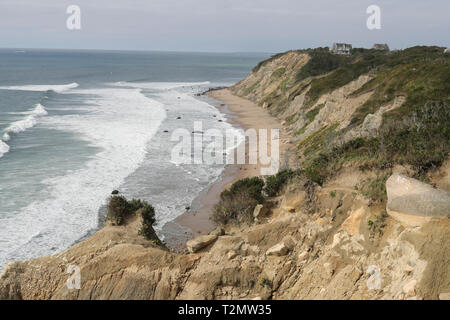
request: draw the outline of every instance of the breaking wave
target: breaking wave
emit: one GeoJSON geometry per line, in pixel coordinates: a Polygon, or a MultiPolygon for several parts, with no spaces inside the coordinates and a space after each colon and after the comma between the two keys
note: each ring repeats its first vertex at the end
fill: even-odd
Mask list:
{"type": "Polygon", "coordinates": [[[43,91],[41,92],[49,91],[53,91],[57,93],[61,93],[78,87],[80,85],[77,83],[69,83],[71,84],[59,85],[36,85],[14,86],[1,86],[0,89],[3,90],[10,90],[29,91],[43,91]]]}
{"type": "Polygon", "coordinates": [[[210,85],[210,81],[198,82],[135,82],[130,82],[121,81],[112,84],[116,86],[127,87],[145,89],[168,90],[172,90],[177,88],[196,87],[206,86],[210,85]]]}
{"type": "Polygon", "coordinates": [[[52,254],[68,247],[98,225],[98,210],[114,189],[121,185],[125,178],[138,168],[146,156],[146,144],[157,132],[166,115],[162,104],[143,95],[139,89],[112,88],[76,90],[76,94],[83,96],[84,103],[90,107],[90,112],[81,114],[61,115],[50,115],[42,119],[42,124],[48,128],[76,133],[79,138],[90,142],[91,146],[99,147],[99,152],[88,160],[83,167],[59,176],[46,178],[42,183],[47,186],[42,190],[42,197],[30,203],[17,214],[10,218],[2,220],[2,243],[0,243],[0,268],[7,261],[21,260],[33,257],[52,254]]]}
{"type": "MultiPolygon", "coordinates": [[[[24,119],[14,122],[8,127],[4,131],[3,138],[2,136],[3,143],[10,140],[12,134],[15,134],[26,131],[28,129],[36,125],[38,118],[44,116],[48,114],[43,105],[37,104],[34,109],[26,113],[28,115],[24,119]]],[[[0,148],[0,154],[1,152],[1,146],[0,148]]]]}
{"type": "Polygon", "coordinates": [[[0,140],[0,158],[9,151],[9,146],[7,144],[0,140]]]}

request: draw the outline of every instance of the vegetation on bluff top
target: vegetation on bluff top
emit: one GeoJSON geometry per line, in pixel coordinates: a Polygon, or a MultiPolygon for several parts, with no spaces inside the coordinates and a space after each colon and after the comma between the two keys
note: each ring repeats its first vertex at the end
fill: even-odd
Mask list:
{"type": "Polygon", "coordinates": [[[276,175],[274,175],[267,177],[265,184],[264,191],[267,196],[272,197],[277,196],[280,192],[284,185],[289,182],[292,178],[298,174],[299,173],[290,169],[286,169],[286,170],[279,171],[276,175]]]}
{"type": "Polygon", "coordinates": [[[232,223],[236,224],[251,223],[253,220],[253,211],[256,205],[263,202],[264,198],[262,193],[264,186],[264,180],[258,177],[254,177],[252,178],[246,178],[233,183],[229,189],[222,192],[221,194],[219,203],[214,207],[214,211],[212,217],[213,221],[218,224],[225,224],[232,223]]]}
{"type": "Polygon", "coordinates": [[[395,111],[390,113],[388,117],[397,120],[408,114],[416,112],[428,102],[445,102],[450,100],[450,55],[443,54],[441,48],[435,47],[414,47],[402,51],[394,52],[388,55],[383,59],[377,58],[379,66],[383,61],[383,66],[374,74],[374,78],[354,93],[356,95],[362,92],[375,91],[371,97],[360,109],[355,112],[352,123],[357,124],[361,123],[367,114],[375,112],[381,106],[394,99],[396,95],[405,95],[407,99],[404,105],[395,111]]]}
{"type": "Polygon", "coordinates": [[[129,201],[123,196],[116,196],[111,197],[108,204],[106,220],[112,225],[118,226],[123,224],[127,218],[135,214],[142,218],[142,222],[139,234],[152,241],[157,244],[161,244],[153,229],[153,226],[156,221],[154,208],[148,203],[139,199],[133,199],[129,201]]]}
{"type": "MultiPolygon", "coordinates": [[[[377,182],[372,182],[372,188],[367,192],[382,200],[384,192],[375,187],[384,183],[383,178],[397,163],[412,169],[416,178],[425,179],[428,172],[441,166],[450,153],[450,55],[444,53],[444,48],[436,47],[417,46],[408,49],[390,52],[368,49],[353,49],[351,56],[345,57],[332,54],[325,48],[290,51],[284,54],[278,54],[259,64],[252,72],[256,73],[269,62],[273,62],[274,68],[270,83],[258,89],[263,96],[251,96],[258,104],[267,106],[272,115],[284,117],[287,125],[295,128],[295,134],[302,137],[297,145],[301,161],[299,165],[307,177],[321,185],[349,162],[363,170],[375,169],[380,172],[377,182]],[[370,93],[370,97],[357,108],[349,117],[350,125],[340,129],[339,123],[327,124],[304,136],[306,129],[314,120],[324,106],[323,104],[317,105],[318,98],[348,84],[363,75],[370,75],[371,79],[351,94],[348,98],[356,98],[365,93],[370,93]],[[360,127],[368,115],[391,103],[399,96],[405,97],[405,101],[402,105],[382,114],[382,123],[376,133],[366,137],[359,137],[352,140],[342,139],[346,133],[360,127]],[[309,55],[309,60],[297,70],[285,73],[277,70],[289,70],[282,62],[285,54],[292,56],[292,52],[309,55]],[[304,93],[302,113],[288,112],[288,116],[283,115],[294,99],[304,93]],[[297,125],[297,121],[301,121],[301,126],[297,125]]],[[[261,85],[252,82],[252,90],[261,85]]]]}
{"type": "Polygon", "coordinates": [[[349,63],[350,59],[345,56],[340,56],[330,53],[329,48],[319,48],[315,49],[309,49],[305,51],[310,57],[310,59],[303,68],[300,69],[296,74],[296,80],[301,81],[307,78],[321,75],[325,74],[334,70],[349,63]]]}
{"type": "MultiPolygon", "coordinates": [[[[414,169],[416,178],[424,178],[428,170],[438,168],[448,156],[450,149],[450,61],[449,56],[443,54],[441,49],[436,47],[416,47],[383,55],[376,55],[371,58],[378,67],[373,79],[352,94],[357,95],[363,92],[373,91],[372,97],[353,114],[350,128],[361,124],[367,115],[376,112],[381,106],[385,105],[399,95],[407,96],[403,105],[383,115],[383,123],[377,136],[370,138],[359,138],[341,146],[337,146],[328,152],[324,152],[310,161],[306,169],[312,179],[320,184],[346,161],[357,161],[362,169],[377,169],[382,170],[392,168],[395,164],[408,165],[414,169]]],[[[369,59],[366,52],[363,59],[369,59]]]]}
{"type": "MultiPolygon", "coordinates": [[[[353,49],[353,55],[348,57],[335,55],[329,52],[327,48],[322,48],[302,50],[296,50],[295,52],[308,54],[310,58],[306,65],[296,72],[294,76],[283,81],[277,89],[261,99],[260,103],[267,103],[277,114],[285,109],[292,100],[309,86],[311,86],[307,93],[308,104],[312,105],[322,95],[347,84],[362,75],[368,73],[373,73],[377,77],[361,91],[373,89],[385,81],[387,76],[392,79],[394,75],[401,73],[413,80],[422,76],[438,76],[434,84],[440,86],[447,86],[447,96],[448,94],[448,82],[441,82],[442,78],[449,79],[448,70],[435,70],[444,65],[448,66],[450,55],[443,53],[443,48],[419,46],[393,52],[359,48],[353,49]],[[412,70],[418,66],[423,66],[416,74],[405,74],[406,70],[412,70]]],[[[387,87],[379,92],[381,98],[383,92],[392,94],[403,88],[397,84],[402,83],[401,79],[396,83],[385,82],[387,87]]],[[[254,73],[258,72],[262,66],[281,57],[287,53],[279,53],[260,63],[253,69],[254,73]]]]}
{"type": "Polygon", "coordinates": [[[295,176],[301,175],[301,171],[294,171],[289,169],[285,169],[272,176],[267,177],[266,181],[258,177],[246,178],[236,181],[229,189],[222,191],[219,202],[215,207],[212,219],[215,223],[220,225],[233,224],[237,225],[244,224],[251,224],[254,220],[253,212],[257,204],[262,204],[266,197],[273,197],[279,195],[285,185],[291,181],[295,176]]]}

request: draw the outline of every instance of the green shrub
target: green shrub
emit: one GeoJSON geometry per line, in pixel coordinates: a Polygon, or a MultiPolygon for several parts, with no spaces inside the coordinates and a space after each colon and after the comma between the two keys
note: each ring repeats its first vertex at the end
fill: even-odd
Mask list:
{"type": "Polygon", "coordinates": [[[320,111],[325,105],[324,103],[317,105],[315,108],[307,112],[305,116],[306,116],[306,121],[302,128],[301,128],[295,132],[295,135],[300,135],[304,133],[305,131],[307,126],[315,120],[315,118],[320,111]]]}
{"type": "Polygon", "coordinates": [[[264,180],[258,177],[253,177],[249,178],[246,178],[239,180],[232,184],[231,188],[221,193],[222,200],[224,197],[231,196],[239,194],[243,194],[261,203],[264,199],[262,193],[264,185],[264,180]]]}
{"type": "Polygon", "coordinates": [[[324,74],[336,69],[346,63],[349,59],[346,57],[340,56],[330,53],[328,49],[322,49],[318,48],[320,49],[311,50],[308,52],[310,56],[310,60],[306,64],[306,65],[297,72],[296,77],[297,81],[300,81],[308,77],[312,76],[316,76],[324,74]]]}
{"type": "Polygon", "coordinates": [[[224,196],[214,208],[212,219],[216,224],[225,225],[230,223],[238,225],[243,224],[251,224],[253,221],[253,213],[254,209],[259,202],[253,199],[241,194],[229,196],[224,196]]]}
{"type": "Polygon", "coordinates": [[[286,71],[286,68],[284,67],[280,67],[280,68],[273,72],[271,77],[275,79],[277,79],[284,75],[286,71]]]}
{"type": "Polygon", "coordinates": [[[322,104],[324,103],[320,104],[313,109],[309,111],[306,113],[307,123],[309,124],[314,121],[314,120],[316,116],[319,112],[325,105],[326,104],[322,104]]]}
{"type": "Polygon", "coordinates": [[[154,226],[156,220],[155,217],[155,211],[153,207],[151,205],[144,201],[143,203],[142,201],[142,206],[137,212],[141,214],[142,219],[142,223],[141,227],[139,231],[139,234],[143,236],[149,240],[159,240],[155,235],[154,229],[153,228],[153,224],[154,226]]]}
{"type": "Polygon", "coordinates": [[[263,287],[270,287],[268,288],[272,287],[272,282],[267,278],[262,278],[260,281],[260,286],[263,287]]]}
{"type": "Polygon", "coordinates": [[[322,153],[321,153],[314,159],[312,161],[304,170],[305,175],[311,180],[316,183],[320,185],[323,185],[328,175],[328,167],[329,159],[327,155],[322,153]]]}
{"type": "Polygon", "coordinates": [[[372,220],[368,220],[368,228],[370,232],[369,235],[372,240],[376,235],[381,236],[383,233],[384,229],[386,226],[386,220],[388,216],[389,215],[385,212],[380,213],[382,214],[376,216],[374,221],[372,220]]]}
{"type": "Polygon", "coordinates": [[[270,176],[266,179],[266,184],[264,188],[264,191],[268,197],[274,197],[278,195],[282,188],[290,179],[296,175],[296,172],[290,169],[279,171],[276,175],[270,176]]]}
{"type": "Polygon", "coordinates": [[[264,198],[262,192],[264,185],[264,181],[260,178],[255,177],[251,178],[245,178],[234,183],[229,189],[222,192],[221,194],[219,203],[214,207],[214,211],[212,217],[213,221],[218,224],[229,224],[227,223],[240,224],[245,223],[249,224],[253,222],[253,212],[256,205],[263,202],[264,198]]]}
{"type": "Polygon", "coordinates": [[[386,182],[389,177],[391,173],[390,171],[389,173],[385,174],[378,175],[375,179],[370,180],[370,181],[367,186],[364,187],[362,191],[363,195],[371,199],[372,201],[377,202],[382,202],[386,200],[387,200],[386,187],[386,182]]]}
{"type": "Polygon", "coordinates": [[[128,202],[124,196],[112,196],[110,199],[107,210],[107,221],[108,221],[113,225],[120,225],[122,224],[125,217],[129,215],[132,211],[129,206],[128,202]]]}
{"type": "Polygon", "coordinates": [[[155,211],[153,207],[145,201],[138,199],[133,199],[129,201],[123,196],[112,196],[109,201],[107,213],[107,220],[113,225],[122,225],[125,219],[129,216],[133,214],[137,214],[141,215],[142,219],[142,225],[139,234],[143,235],[148,239],[157,239],[157,238],[152,227],[156,220],[155,217],[155,211]]]}

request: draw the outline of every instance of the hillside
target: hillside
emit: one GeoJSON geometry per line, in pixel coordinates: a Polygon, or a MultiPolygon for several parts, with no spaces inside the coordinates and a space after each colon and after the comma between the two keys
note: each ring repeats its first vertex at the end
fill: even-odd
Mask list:
{"type": "Polygon", "coordinates": [[[213,217],[222,209],[221,225],[209,235],[190,240],[186,254],[171,253],[157,241],[150,241],[138,236],[140,219],[138,214],[128,219],[123,226],[108,226],[90,238],[57,255],[9,264],[0,277],[0,299],[450,299],[450,293],[450,119],[450,56],[437,47],[414,47],[402,51],[390,52],[356,49],[351,57],[332,56],[325,48],[291,51],[276,55],[258,64],[248,77],[229,89],[235,95],[251,100],[279,119],[289,133],[290,168],[273,177],[237,181],[222,197],[213,217]],[[81,266],[82,285],[80,290],[69,290],[66,286],[68,264],[81,266]],[[236,215],[225,215],[234,210],[236,215]]]}
{"type": "Polygon", "coordinates": [[[255,67],[249,77],[235,85],[231,90],[236,94],[251,100],[265,108],[283,121],[294,137],[293,142],[297,148],[298,162],[312,180],[320,184],[330,178],[343,167],[351,165],[385,174],[396,165],[402,165],[408,168],[411,176],[426,180],[426,175],[441,166],[448,156],[450,147],[450,54],[444,54],[444,48],[432,47],[415,47],[400,51],[390,52],[361,49],[355,49],[351,57],[336,56],[323,49],[291,51],[274,56],[255,67]]]}

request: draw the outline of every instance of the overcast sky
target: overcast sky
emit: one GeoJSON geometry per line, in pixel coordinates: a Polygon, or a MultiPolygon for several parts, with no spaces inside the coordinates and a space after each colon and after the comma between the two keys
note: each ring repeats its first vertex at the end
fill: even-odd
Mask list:
{"type": "Polygon", "coordinates": [[[450,0],[248,0],[40,0],[0,0],[0,47],[19,48],[57,48],[139,50],[240,52],[247,51],[278,52],[290,49],[324,46],[329,46],[334,42],[348,42],[357,47],[368,47],[375,43],[388,43],[391,48],[403,48],[419,44],[449,46],[450,32],[450,0]],[[66,28],[66,21],[69,16],[66,12],[67,7],[74,4],[81,8],[81,30],[71,31],[66,28]],[[377,4],[381,9],[381,30],[369,30],[365,24],[369,16],[366,12],[367,6],[377,4]]]}

